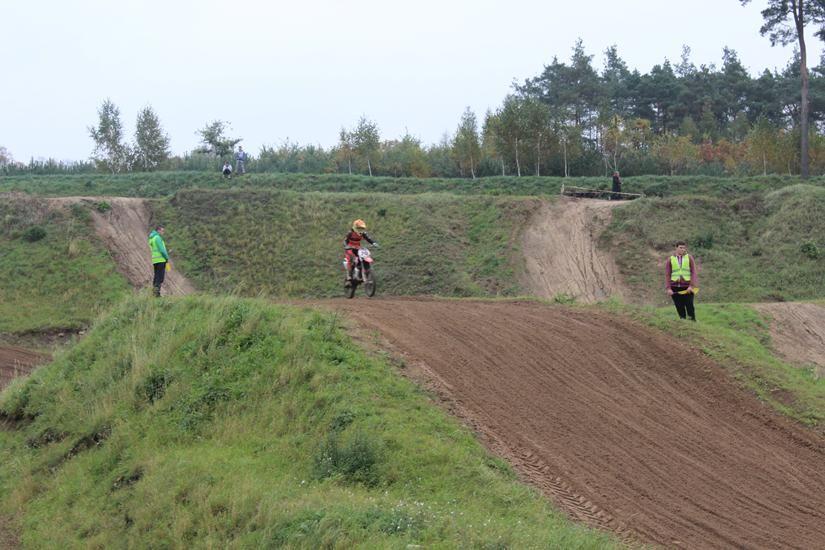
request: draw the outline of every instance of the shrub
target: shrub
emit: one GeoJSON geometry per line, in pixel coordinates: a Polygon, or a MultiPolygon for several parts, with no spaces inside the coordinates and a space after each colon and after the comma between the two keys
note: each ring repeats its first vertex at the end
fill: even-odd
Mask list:
{"type": "Polygon", "coordinates": [[[816,243],[811,241],[807,241],[802,243],[800,247],[800,251],[806,256],[811,259],[817,259],[820,257],[821,253],[816,243]]]}
{"type": "Polygon", "coordinates": [[[35,242],[41,240],[46,237],[46,231],[43,227],[39,226],[33,226],[28,229],[23,233],[23,237],[26,241],[31,242],[35,242]]]}
{"type": "Polygon", "coordinates": [[[368,486],[375,486],[378,482],[377,467],[379,456],[379,444],[374,438],[365,433],[358,431],[345,441],[337,432],[330,432],[318,448],[313,459],[313,474],[318,480],[338,475],[348,482],[353,483],[362,483],[368,486]]]}
{"type": "Polygon", "coordinates": [[[693,244],[697,247],[706,249],[710,249],[713,247],[714,239],[714,235],[711,233],[706,233],[696,237],[693,244]]]}
{"type": "Polygon", "coordinates": [[[94,207],[98,212],[103,213],[107,212],[107,211],[111,210],[111,206],[108,202],[104,201],[99,201],[94,203],[94,207]]]}

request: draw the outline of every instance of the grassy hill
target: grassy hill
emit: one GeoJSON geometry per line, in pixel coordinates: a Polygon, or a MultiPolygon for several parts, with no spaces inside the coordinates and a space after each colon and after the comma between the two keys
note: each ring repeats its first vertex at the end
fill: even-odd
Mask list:
{"type": "Polygon", "coordinates": [[[535,199],[437,194],[416,195],[304,193],[262,190],[230,190],[224,191],[184,190],[171,200],[154,202],[154,218],[165,221],[174,258],[199,288],[217,292],[239,292],[243,294],[310,297],[341,295],[343,280],[343,239],[353,219],[365,218],[371,235],[382,247],[374,250],[380,294],[436,294],[454,296],[514,295],[520,292],[517,275],[524,264],[516,242],[520,230],[540,203],[535,199]]]}
{"type": "Polygon", "coordinates": [[[825,190],[821,187],[798,184],[767,193],[748,194],[731,201],[704,195],[639,200],[614,211],[612,223],[602,237],[602,244],[615,253],[623,276],[636,294],[647,301],[663,303],[667,300],[664,290],[664,262],[673,249],[673,243],[680,238],[688,242],[690,251],[701,263],[700,281],[702,301],[739,302],[814,299],[823,297],[823,272],[825,265],[825,190]]]}
{"type": "Polygon", "coordinates": [[[404,548],[409,546],[495,548],[609,548],[616,545],[606,536],[569,523],[532,490],[518,483],[508,465],[488,455],[466,429],[435,406],[418,387],[398,375],[385,361],[360,351],[334,315],[251,300],[199,297],[159,300],[130,298],[100,322],[80,343],[26,380],[15,383],[0,398],[0,513],[19,513],[23,544],[29,547],[208,547],[231,548],[269,547],[404,548]]]}
{"type": "MultiPolygon", "coordinates": [[[[159,197],[170,196],[180,190],[194,188],[217,189],[245,189],[256,188],[280,190],[355,193],[383,193],[402,194],[445,193],[467,195],[505,195],[522,196],[557,195],[563,184],[592,188],[608,189],[612,181],[607,177],[578,177],[572,178],[524,176],[490,177],[474,179],[398,178],[337,174],[297,174],[283,173],[249,174],[239,178],[225,179],[219,174],[206,172],[153,172],[111,175],[107,174],[36,176],[12,176],[0,177],[0,191],[17,191],[50,196],[98,196],[159,197]]],[[[642,176],[624,179],[623,191],[665,197],[689,194],[698,194],[729,198],[748,193],[772,191],[802,182],[798,176],[766,176],[734,178],[693,176],[642,176]]],[[[813,177],[805,183],[825,187],[825,177],[813,177]]]]}
{"type": "Polygon", "coordinates": [[[0,199],[0,333],[20,333],[79,328],[90,323],[101,309],[109,306],[124,296],[129,289],[125,279],[116,272],[114,263],[106,250],[94,235],[88,212],[81,208],[65,209],[50,209],[42,200],[21,195],[2,195],[0,199]]]}

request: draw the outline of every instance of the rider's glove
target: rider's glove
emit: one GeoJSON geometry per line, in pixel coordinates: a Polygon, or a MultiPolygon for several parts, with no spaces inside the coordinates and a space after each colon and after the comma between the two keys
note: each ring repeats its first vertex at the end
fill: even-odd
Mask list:
{"type": "Polygon", "coordinates": [[[379,246],[378,242],[374,242],[372,243],[374,247],[380,248],[380,244],[379,246]]]}

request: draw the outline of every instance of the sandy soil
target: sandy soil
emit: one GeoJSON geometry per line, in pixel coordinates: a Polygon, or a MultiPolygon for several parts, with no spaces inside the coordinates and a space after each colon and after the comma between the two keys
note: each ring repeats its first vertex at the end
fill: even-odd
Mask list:
{"type": "Polygon", "coordinates": [[[37,366],[49,360],[49,356],[18,347],[10,346],[0,346],[0,391],[15,377],[28,374],[37,366]]]}
{"type": "MultiPolygon", "coordinates": [[[[149,212],[143,199],[110,197],[92,198],[69,197],[49,199],[51,204],[64,205],[87,201],[91,202],[104,201],[111,205],[111,209],[104,213],[91,209],[96,234],[104,241],[117,263],[118,269],[136,289],[151,286],[152,279],[151,256],[147,243],[149,228],[149,212]]],[[[167,273],[162,289],[164,295],[182,295],[194,292],[194,287],[183,275],[174,269],[174,251],[171,251],[173,269],[167,273]]]]}
{"type": "MultiPolygon", "coordinates": [[[[0,346],[0,392],[14,377],[28,374],[38,365],[49,360],[48,356],[17,347],[0,346]]],[[[19,541],[16,533],[8,524],[5,518],[0,514],[0,549],[11,549],[19,547],[19,541]]],[[[0,429],[3,429],[2,421],[0,421],[0,429]]]]}
{"type": "Polygon", "coordinates": [[[531,303],[382,299],[326,302],[324,307],[342,310],[367,329],[380,331],[389,347],[405,357],[406,371],[436,391],[453,412],[472,426],[491,450],[510,461],[522,477],[541,489],[574,519],[617,533],[621,538],[675,547],[702,548],[821,548],[825,537],[825,438],[781,417],[731,382],[727,374],[703,355],[662,334],[615,316],[531,303]]]}
{"type": "Polygon", "coordinates": [[[4,519],[0,516],[0,549],[9,550],[19,548],[19,541],[15,532],[5,524],[4,519]]]}
{"type": "Polygon", "coordinates": [[[538,211],[524,233],[522,243],[526,261],[525,286],[538,296],[548,298],[561,294],[572,296],[582,302],[591,302],[622,295],[618,268],[610,255],[596,248],[596,239],[609,222],[612,207],[622,203],[615,201],[563,198],[558,202],[546,205],[538,211]]]}
{"type": "Polygon", "coordinates": [[[771,333],[774,348],[779,355],[791,363],[807,366],[814,365],[818,376],[825,377],[825,306],[809,303],[766,303],[756,305],[758,310],[772,316],[771,333]]]}

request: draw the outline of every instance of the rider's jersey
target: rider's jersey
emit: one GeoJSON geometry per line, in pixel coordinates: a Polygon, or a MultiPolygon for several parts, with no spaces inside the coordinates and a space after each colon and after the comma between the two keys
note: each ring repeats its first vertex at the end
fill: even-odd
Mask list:
{"type": "Polygon", "coordinates": [[[361,240],[364,239],[371,244],[374,244],[374,241],[370,238],[366,232],[360,234],[354,231],[350,231],[346,236],[344,242],[344,247],[347,249],[360,249],[361,245],[361,240]]]}

